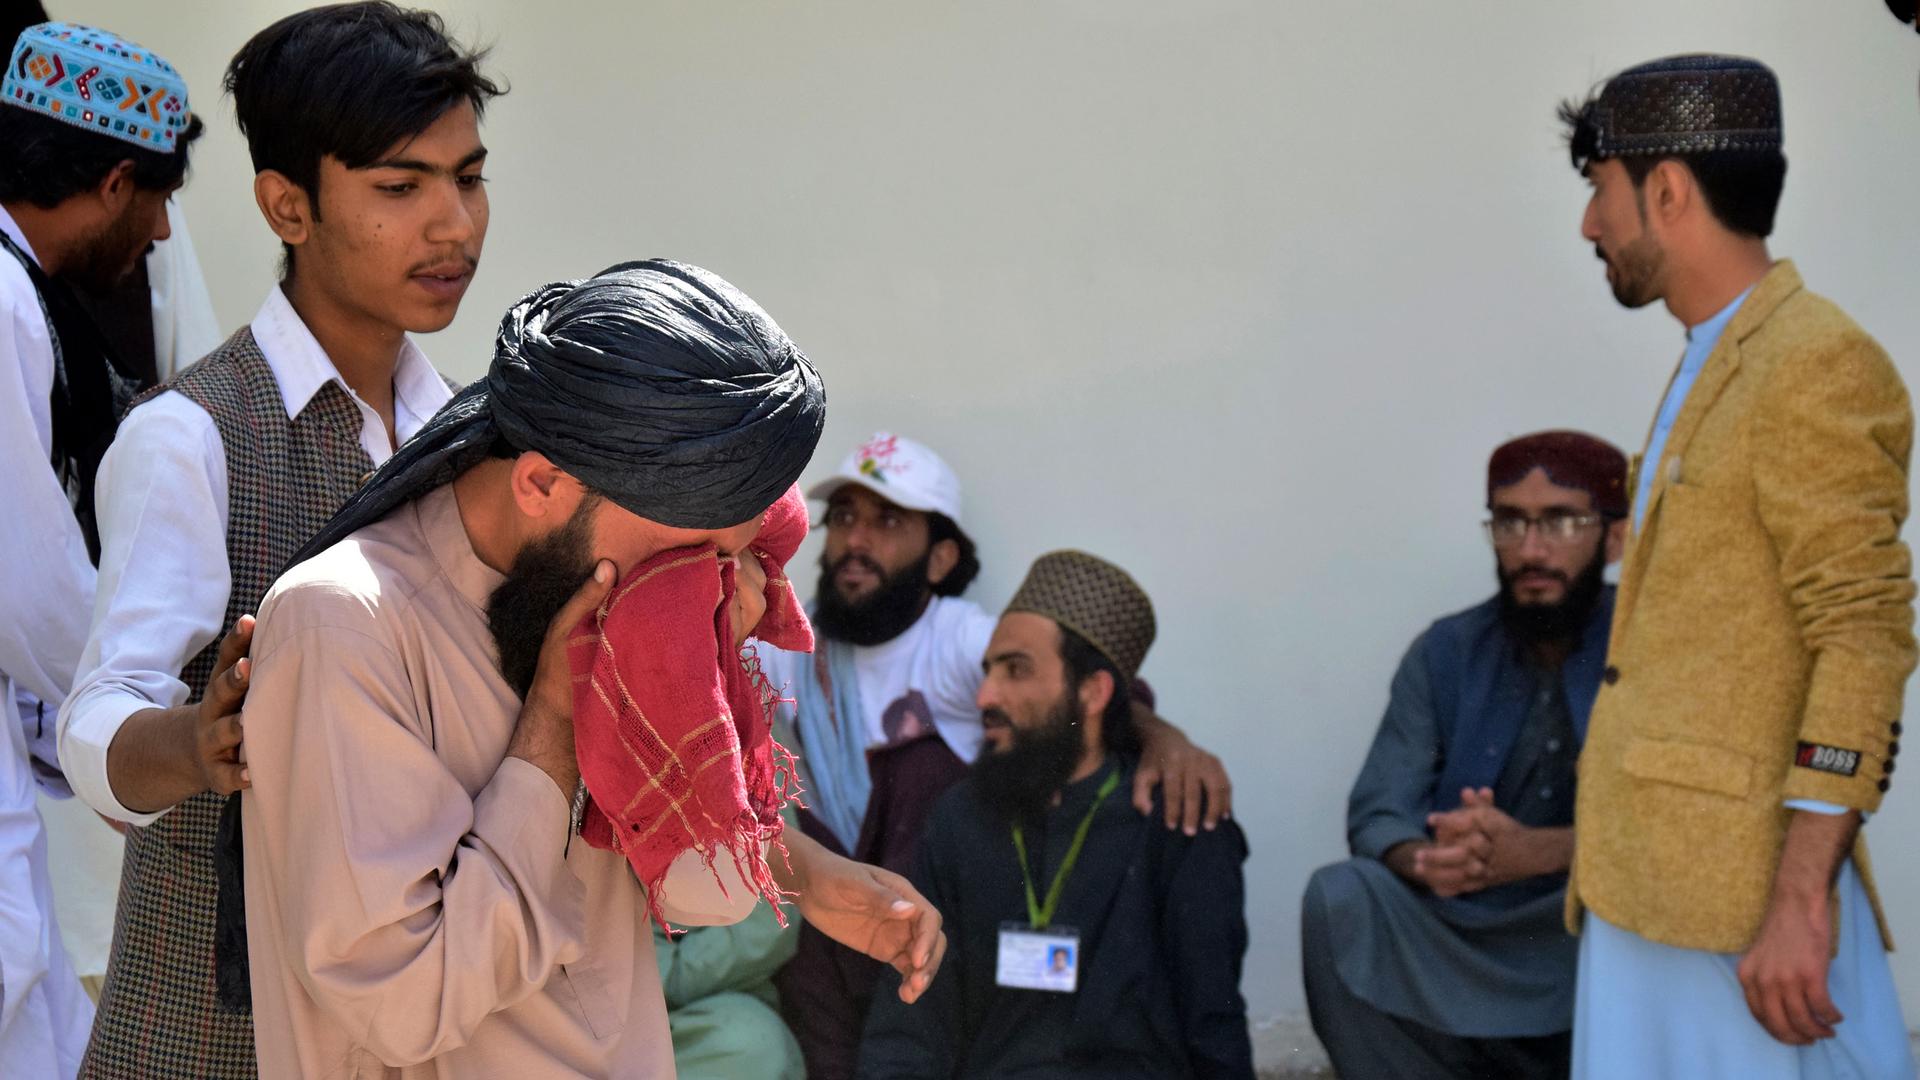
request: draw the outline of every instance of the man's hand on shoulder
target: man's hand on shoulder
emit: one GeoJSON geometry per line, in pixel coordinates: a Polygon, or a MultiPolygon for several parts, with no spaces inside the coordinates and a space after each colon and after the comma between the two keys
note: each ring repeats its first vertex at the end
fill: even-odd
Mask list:
{"type": "Polygon", "coordinates": [[[1215,830],[1220,820],[1232,816],[1232,785],[1221,759],[1193,744],[1182,731],[1160,718],[1137,700],[1134,704],[1134,718],[1142,739],[1142,758],[1134,776],[1133,805],[1143,814],[1152,814],[1154,788],[1162,789],[1166,828],[1183,830],[1188,836],[1196,835],[1200,829],[1215,830]]]}
{"type": "Polygon", "coordinates": [[[170,808],[203,791],[226,796],[251,785],[244,754],[241,712],[251,677],[250,651],[255,622],[252,616],[243,616],[221,641],[213,673],[199,702],[167,709],[146,709],[129,716],[109,745],[107,756],[108,780],[120,805],[138,813],[153,813],[170,808]]]}

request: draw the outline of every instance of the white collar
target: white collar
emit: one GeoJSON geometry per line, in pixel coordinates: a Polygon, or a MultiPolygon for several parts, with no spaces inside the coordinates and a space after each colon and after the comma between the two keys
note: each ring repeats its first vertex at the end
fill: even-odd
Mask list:
{"type": "MultiPolygon", "coordinates": [[[[289,418],[296,418],[321,388],[333,380],[353,394],[326,353],[287,299],[281,285],[273,287],[249,327],[276,380],[289,418]]],[[[406,336],[397,359],[393,383],[397,400],[411,413],[423,420],[431,417],[453,394],[410,336],[406,336]]]]}
{"type": "Polygon", "coordinates": [[[43,264],[22,230],[12,216],[5,210],[4,206],[0,206],[0,231],[4,231],[8,238],[30,257],[34,262],[35,266],[44,270],[43,264]]]}

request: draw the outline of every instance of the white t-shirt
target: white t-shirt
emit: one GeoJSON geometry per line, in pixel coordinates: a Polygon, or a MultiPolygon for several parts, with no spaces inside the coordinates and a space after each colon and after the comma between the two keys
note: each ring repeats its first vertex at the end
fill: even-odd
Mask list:
{"type": "MultiPolygon", "coordinates": [[[[981,662],[998,619],[967,599],[935,596],[924,613],[907,630],[887,642],[854,648],[854,663],[869,747],[898,743],[924,733],[931,725],[961,760],[971,763],[982,741],[982,728],[975,700],[983,676],[981,662]]],[[[789,696],[805,665],[815,662],[811,655],[786,652],[763,644],[758,647],[762,668],[773,686],[789,696]]],[[[794,723],[792,703],[781,705],[782,720],[794,723]]]]}

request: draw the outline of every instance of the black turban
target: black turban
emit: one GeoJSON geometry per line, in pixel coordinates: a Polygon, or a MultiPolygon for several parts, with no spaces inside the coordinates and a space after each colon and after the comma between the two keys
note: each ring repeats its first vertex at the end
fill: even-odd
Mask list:
{"type": "Polygon", "coordinates": [[[617,265],[585,280],[544,285],[513,305],[501,323],[489,375],[462,391],[375,473],[295,559],[308,558],[419,495],[452,480],[503,442],[515,450],[540,452],[577,479],[638,516],[672,527],[716,530],[755,519],[796,481],[813,454],[824,424],[824,388],[812,363],[756,303],[717,275],[698,267],[658,259],[617,265]]]}

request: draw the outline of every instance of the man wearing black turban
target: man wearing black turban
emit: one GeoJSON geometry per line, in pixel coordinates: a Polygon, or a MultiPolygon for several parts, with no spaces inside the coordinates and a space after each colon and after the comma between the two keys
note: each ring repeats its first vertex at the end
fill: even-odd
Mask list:
{"type": "MultiPolygon", "coordinates": [[[[616,266],[586,281],[548,285],[519,302],[502,323],[493,367],[371,478],[264,599],[254,640],[252,688],[244,719],[253,787],[243,798],[246,924],[262,1075],[320,1075],[350,1060],[386,1075],[671,1076],[674,1063],[643,894],[621,854],[574,841],[580,783],[573,745],[568,637],[625,571],[665,550],[711,544],[728,560],[753,543],[763,512],[796,481],[824,425],[824,389],[811,363],[752,300],[704,269],[659,260],[616,266]]],[[[925,991],[945,949],[938,914],[903,878],[835,856],[791,833],[773,868],[810,923],[902,971],[904,1000],[925,991]]],[[[652,901],[674,925],[726,924],[746,916],[755,896],[732,861],[687,851],[652,901]]],[[[735,606],[735,633],[744,634],[759,616],[735,606]]],[[[740,581],[756,580],[758,560],[739,559],[740,581]]]]}

